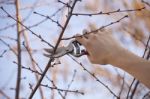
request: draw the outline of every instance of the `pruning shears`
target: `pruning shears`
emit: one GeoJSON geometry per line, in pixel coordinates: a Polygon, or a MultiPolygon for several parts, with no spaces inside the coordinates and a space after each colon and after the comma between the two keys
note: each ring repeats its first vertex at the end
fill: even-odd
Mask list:
{"type": "Polygon", "coordinates": [[[88,53],[82,46],[81,48],[82,44],[81,44],[76,40],[74,40],[70,42],[68,46],[64,47],[61,47],[57,48],[57,49],[54,55],[53,54],[54,49],[46,49],[44,50],[48,53],[46,54],[44,54],[44,56],[52,58],[53,57],[54,58],[58,58],[63,56],[67,54],[70,54],[76,57],[80,57],[81,56],[89,54],[88,53]]]}

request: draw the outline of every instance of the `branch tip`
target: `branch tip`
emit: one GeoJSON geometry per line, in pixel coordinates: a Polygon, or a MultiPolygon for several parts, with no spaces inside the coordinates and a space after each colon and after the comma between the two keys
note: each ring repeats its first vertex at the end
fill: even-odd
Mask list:
{"type": "Polygon", "coordinates": [[[4,10],[3,6],[0,7],[2,10],[4,10]]]}
{"type": "Polygon", "coordinates": [[[33,13],[36,14],[38,13],[34,11],[33,13]]]}
{"type": "Polygon", "coordinates": [[[126,15],[123,17],[127,17],[126,18],[130,16],[126,15]]]}

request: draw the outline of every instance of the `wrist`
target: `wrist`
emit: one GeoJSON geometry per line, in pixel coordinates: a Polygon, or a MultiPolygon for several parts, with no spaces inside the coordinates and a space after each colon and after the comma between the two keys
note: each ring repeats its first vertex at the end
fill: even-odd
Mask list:
{"type": "Polygon", "coordinates": [[[118,59],[114,61],[112,65],[117,66],[122,69],[124,70],[133,76],[144,84],[148,87],[150,88],[150,75],[149,77],[150,71],[149,73],[150,69],[150,61],[144,59],[140,57],[139,57],[136,55],[127,50],[125,50],[125,51],[121,53],[120,58],[116,58],[118,59]]]}
{"type": "Polygon", "coordinates": [[[121,49],[118,51],[117,50],[116,57],[115,56],[113,62],[112,60],[112,65],[116,66],[125,70],[130,68],[128,66],[134,65],[134,63],[136,63],[138,61],[143,61],[145,60],[141,58],[131,52],[126,49],[123,48],[121,49]]]}

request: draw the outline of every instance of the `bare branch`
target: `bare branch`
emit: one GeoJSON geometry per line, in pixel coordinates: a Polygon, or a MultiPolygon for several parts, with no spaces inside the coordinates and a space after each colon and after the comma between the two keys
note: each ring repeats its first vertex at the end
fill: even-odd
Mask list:
{"type": "Polygon", "coordinates": [[[125,81],[125,71],[124,74],[122,78],[122,83],[120,91],[118,96],[120,99],[123,89],[124,89],[125,81]]]}
{"type": "Polygon", "coordinates": [[[134,83],[136,79],[134,78],[130,86],[129,85],[129,89],[127,95],[127,99],[129,98],[130,92],[134,83]]]}
{"type": "Polygon", "coordinates": [[[14,38],[8,36],[0,35],[1,38],[8,39],[16,42],[18,40],[14,38]]]}
{"type": "MultiPolygon", "coordinates": [[[[28,44],[26,46],[24,42],[23,41],[23,45],[26,49],[30,57],[31,61],[33,64],[32,64],[34,68],[34,70],[36,70],[34,65],[36,65],[42,73],[42,70],[39,65],[35,60],[32,55],[31,50],[31,49],[28,44]]],[[[27,42],[27,41],[26,40],[26,42],[27,42]]]]}
{"type": "MultiPolygon", "coordinates": [[[[28,29],[30,29],[39,25],[48,20],[47,19],[47,18],[44,19],[38,22],[37,23],[30,26],[28,26],[28,29]]],[[[27,30],[27,28],[23,29],[19,32],[22,32],[26,30],[27,30]]]]}
{"type": "Polygon", "coordinates": [[[33,87],[32,89],[33,85],[29,83],[29,87],[33,92],[33,87]]]}
{"type": "Polygon", "coordinates": [[[61,89],[56,87],[51,87],[47,85],[41,84],[39,85],[47,88],[48,88],[52,90],[55,90],[53,89],[58,90],[64,92],[76,93],[79,94],[84,95],[84,93],[77,90],[70,90],[66,89],[65,91],[65,89],[61,89]]]}
{"type": "Polygon", "coordinates": [[[2,6],[1,8],[8,16],[9,17],[11,18],[18,23],[24,27],[28,30],[34,35],[38,38],[43,42],[47,44],[51,47],[53,48],[53,44],[52,46],[50,43],[43,39],[41,35],[37,35],[36,33],[31,30],[21,22],[12,17],[2,6]]]}
{"type": "Polygon", "coordinates": [[[149,45],[148,47],[150,40],[150,34],[148,40],[149,41],[147,41],[144,52],[143,57],[144,58],[146,54],[147,49],[148,51],[149,45]]]}
{"type": "Polygon", "coordinates": [[[129,17],[127,16],[129,15],[125,15],[125,16],[117,20],[118,21],[110,22],[109,24],[102,26],[101,27],[97,29],[86,33],[82,35],[69,37],[67,38],[62,38],[62,40],[69,40],[77,37],[81,37],[85,35],[88,35],[92,33],[96,33],[101,30],[102,30],[107,27],[110,26],[114,25],[114,24],[118,23],[122,20],[129,17]]]}
{"type": "Polygon", "coordinates": [[[7,94],[6,96],[6,92],[5,94],[2,90],[0,90],[0,94],[4,96],[6,99],[10,99],[10,98],[7,94]]]}
{"type": "Polygon", "coordinates": [[[101,15],[108,15],[116,13],[130,12],[140,11],[144,9],[145,9],[145,7],[141,7],[143,8],[136,9],[122,10],[118,9],[114,11],[104,12],[101,11],[97,13],[88,14],[86,13],[73,13],[73,15],[78,16],[88,16],[101,15]]]}
{"type": "Polygon", "coordinates": [[[50,17],[39,13],[38,12],[34,12],[34,14],[41,15],[39,16],[46,17],[48,19],[49,19],[53,22],[57,24],[59,27],[63,29],[63,27],[59,22],[54,20],[50,17]]]}
{"type": "Polygon", "coordinates": [[[142,2],[150,7],[150,3],[147,2],[143,0],[140,1],[142,2]]]}
{"type": "Polygon", "coordinates": [[[58,2],[63,4],[64,5],[69,8],[73,8],[68,4],[70,3],[64,3],[63,1],[59,0],[58,1],[58,2]]]}
{"type": "Polygon", "coordinates": [[[13,48],[11,48],[11,46],[5,42],[5,41],[0,38],[0,41],[5,45],[17,56],[17,54],[13,48]]]}
{"type": "Polygon", "coordinates": [[[146,99],[150,98],[150,91],[148,91],[143,97],[142,99],[146,99]]]}
{"type": "MultiPolygon", "coordinates": [[[[42,76],[42,70],[41,70],[41,73],[39,71],[31,69],[30,67],[26,67],[22,65],[22,69],[28,70],[31,71],[32,73],[38,74],[38,75],[42,76]]],[[[54,82],[46,74],[45,76],[51,83],[53,85],[53,87],[57,87],[54,82]]],[[[62,94],[59,90],[57,90],[58,91],[58,93],[62,98],[64,98],[62,94]]],[[[59,63],[55,63],[52,66],[59,64],[59,63]]],[[[18,64],[17,62],[13,61],[13,63],[18,64]]],[[[31,87],[30,84],[29,87],[31,87]]],[[[32,88],[32,91],[33,91],[33,88],[32,88]]],[[[31,89],[31,88],[30,89],[31,89]]]]}
{"type": "MultiPolygon", "coordinates": [[[[54,53],[53,53],[54,55],[56,51],[61,40],[63,35],[70,20],[72,16],[72,13],[76,3],[77,3],[77,0],[75,0],[72,6],[72,8],[68,17],[62,30],[56,44],[54,48],[54,53]]],[[[54,60],[51,58],[48,63],[41,77],[35,87],[31,94],[30,93],[29,99],[32,99],[33,96],[40,85],[44,77],[48,70],[51,66],[51,62],[54,60]]]]}
{"type": "Polygon", "coordinates": [[[6,50],[5,50],[0,54],[0,58],[4,56],[3,55],[8,51],[6,50]]]}
{"type": "Polygon", "coordinates": [[[95,74],[90,72],[90,71],[85,68],[85,66],[82,66],[84,65],[73,58],[73,57],[69,55],[69,57],[73,60],[79,65],[84,69],[82,70],[84,70],[94,78],[95,78],[95,80],[101,84],[107,89],[108,89],[108,90],[112,95],[118,99],[120,99],[111,89],[100,80],[97,78],[95,74]]]}
{"type": "MultiPolygon", "coordinates": [[[[69,89],[71,86],[73,82],[77,71],[75,69],[74,71],[71,82],[68,84],[68,86],[67,90],[69,90],[69,89]]],[[[69,91],[66,91],[64,97],[64,99],[67,95],[67,92],[69,91]]]]}

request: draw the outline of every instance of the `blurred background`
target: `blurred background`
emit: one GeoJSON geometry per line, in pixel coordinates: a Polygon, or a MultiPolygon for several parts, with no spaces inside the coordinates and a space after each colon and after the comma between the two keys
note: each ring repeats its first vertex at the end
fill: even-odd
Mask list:
{"type": "MultiPolygon", "coordinates": [[[[25,25],[28,29],[21,25],[20,24],[21,54],[22,52],[21,58],[22,64],[20,95],[20,99],[27,99],[31,93],[37,82],[40,76],[37,72],[34,71],[43,72],[50,58],[43,56],[44,48],[51,48],[50,46],[41,40],[41,38],[53,45],[55,45],[62,30],[62,28],[55,23],[59,22],[63,27],[66,21],[69,9],[65,4],[72,5],[73,0],[62,0],[62,3],[58,0],[18,0],[18,4],[17,6],[14,0],[0,0],[0,5],[4,10],[0,9],[0,99],[14,99],[17,79],[17,68],[18,70],[17,57],[18,52],[17,45],[17,22],[7,15],[9,14],[16,19],[16,6],[19,13],[20,22],[25,25]],[[35,36],[34,33],[38,35],[39,37],[35,36]],[[54,22],[51,20],[55,20],[56,22],[54,22]],[[8,14],[5,12],[7,10],[8,14]]],[[[122,99],[126,99],[133,95],[133,99],[141,99],[145,97],[144,95],[150,90],[143,85],[144,84],[139,83],[134,94],[133,91],[137,83],[136,79],[133,83],[134,77],[122,70],[116,67],[109,65],[95,65],[91,64],[86,56],[83,56],[78,58],[72,57],[77,61],[83,65],[86,69],[84,69],[71,58],[67,55],[62,57],[57,59],[52,63],[56,63],[55,67],[51,67],[48,71],[41,84],[50,86],[52,87],[57,86],[56,90],[52,90],[52,88],[45,87],[41,85],[35,94],[33,99],[62,99],[64,96],[64,99],[92,99],[90,98],[99,99],[117,99],[106,87],[107,86],[118,97],[122,99]],[[66,90],[74,90],[77,92],[59,91],[58,88],[66,90]],[[103,84],[99,82],[90,74],[94,74],[103,84]],[[78,91],[83,93],[85,94],[78,93],[78,91]]],[[[149,52],[149,45],[146,51],[145,50],[147,43],[150,33],[150,0],[84,0],[80,0],[82,1],[77,3],[72,13],[80,13],[89,14],[103,12],[103,13],[116,11],[114,13],[91,15],[73,15],[70,20],[64,33],[63,38],[75,36],[77,33],[81,34],[84,29],[98,28],[106,25],[116,21],[123,17],[123,16],[128,15],[129,17],[124,19],[105,28],[107,31],[111,32],[121,45],[132,52],[141,57],[143,56],[145,51],[145,57],[147,57],[149,52]],[[136,9],[144,8],[141,10],[136,10],[136,9]]],[[[62,40],[59,46],[67,46],[72,39],[67,40],[62,40]]]]}

